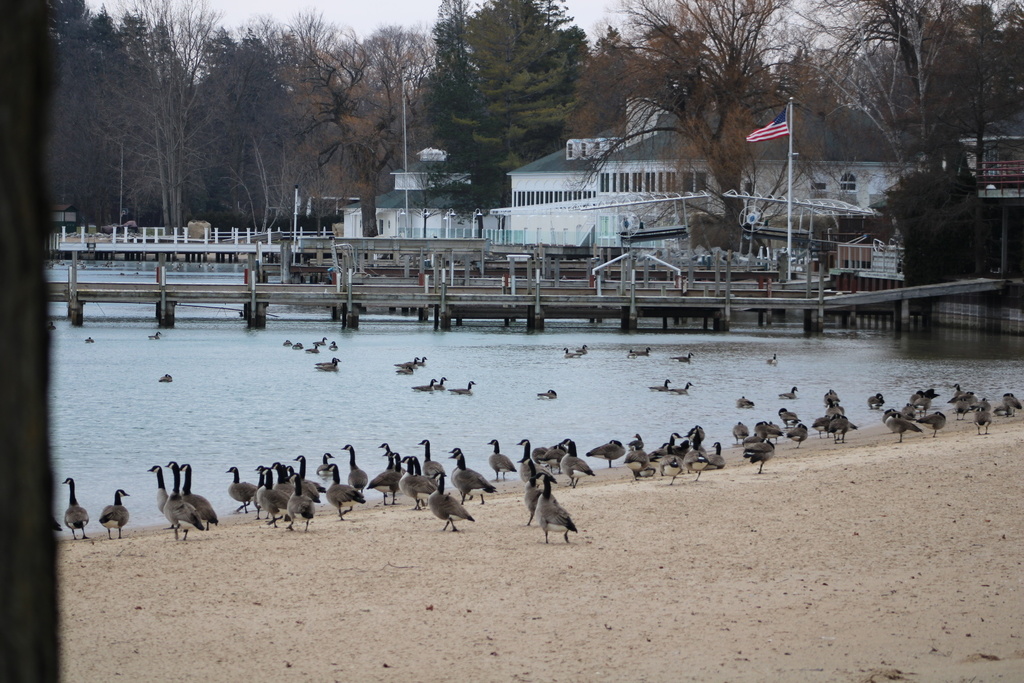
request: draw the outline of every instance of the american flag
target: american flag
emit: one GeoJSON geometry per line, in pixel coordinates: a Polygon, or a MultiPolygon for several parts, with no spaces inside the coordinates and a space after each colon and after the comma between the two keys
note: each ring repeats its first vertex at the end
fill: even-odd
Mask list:
{"type": "Polygon", "coordinates": [[[769,125],[754,131],[746,137],[746,141],[751,142],[756,142],[769,140],[789,135],[789,129],[785,108],[769,125]]]}

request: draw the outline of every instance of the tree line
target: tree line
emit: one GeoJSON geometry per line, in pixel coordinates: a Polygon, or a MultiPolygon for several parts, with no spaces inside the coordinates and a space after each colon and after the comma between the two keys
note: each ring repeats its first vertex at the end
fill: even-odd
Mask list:
{"type": "MultiPolygon", "coordinates": [[[[887,200],[889,215],[901,228],[909,253],[941,253],[941,258],[922,258],[908,279],[933,280],[938,270],[954,273],[985,270],[992,247],[993,213],[972,192],[977,160],[989,158],[991,140],[1022,132],[1023,13],[1017,2],[948,0],[833,0],[799,4],[784,0],[629,0],[592,45],[559,0],[442,0],[431,32],[388,25],[362,37],[306,11],[285,25],[263,18],[230,32],[203,0],[132,0],[117,17],[87,8],[84,0],[52,0],[50,33],[55,47],[56,81],[48,162],[54,201],[75,204],[92,224],[120,223],[129,216],[141,224],[179,226],[196,217],[221,225],[269,227],[290,221],[296,183],[309,200],[302,220],[325,224],[353,199],[360,201],[367,235],[375,231],[375,197],[391,187],[390,173],[406,164],[405,149],[443,148],[449,159],[432,179],[431,191],[461,213],[510,204],[507,172],[564,147],[567,137],[609,137],[624,144],[634,137],[666,132],[676,142],[680,168],[700,159],[714,192],[743,187],[763,160],[765,146],[745,143],[745,135],[772,118],[793,97],[805,126],[797,130],[802,165],[830,158],[884,158],[907,172],[887,200]]],[[[715,202],[710,241],[731,247],[738,241],[739,201],[715,202]]]]}

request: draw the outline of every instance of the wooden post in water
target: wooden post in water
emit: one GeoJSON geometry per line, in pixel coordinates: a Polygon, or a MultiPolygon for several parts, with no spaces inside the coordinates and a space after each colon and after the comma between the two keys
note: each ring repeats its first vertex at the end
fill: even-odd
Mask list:
{"type": "Polygon", "coordinates": [[[725,305],[723,313],[722,327],[722,331],[729,331],[731,323],[731,277],[732,251],[729,250],[726,257],[725,290],[725,305]]]}
{"type": "Polygon", "coordinates": [[[72,326],[82,326],[84,323],[84,305],[79,301],[78,294],[77,272],[78,268],[78,252],[71,252],[72,256],[68,282],[68,294],[69,298],[68,305],[68,317],[70,318],[72,326]]]}

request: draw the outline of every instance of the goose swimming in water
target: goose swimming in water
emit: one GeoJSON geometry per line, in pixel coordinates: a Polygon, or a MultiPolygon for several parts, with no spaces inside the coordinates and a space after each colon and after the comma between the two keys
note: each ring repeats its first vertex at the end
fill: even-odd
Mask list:
{"type": "Polygon", "coordinates": [[[647,347],[643,350],[636,350],[630,349],[627,354],[627,358],[645,357],[650,356],[651,347],[647,347]]]}
{"type": "Polygon", "coordinates": [[[342,361],[335,357],[330,360],[332,361],[324,362],[320,362],[315,364],[315,369],[321,371],[336,371],[338,368],[338,364],[342,361]]]}
{"type": "Polygon", "coordinates": [[[557,399],[557,393],[552,389],[545,392],[536,394],[539,399],[557,399]]]}
{"type": "Polygon", "coordinates": [[[169,383],[173,381],[172,375],[166,374],[165,375],[160,378],[159,378],[158,382],[165,383],[169,383]]]}

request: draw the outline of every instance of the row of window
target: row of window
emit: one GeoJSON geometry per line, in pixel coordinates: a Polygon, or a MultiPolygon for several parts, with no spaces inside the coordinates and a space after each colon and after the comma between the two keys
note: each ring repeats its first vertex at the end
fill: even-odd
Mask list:
{"type": "Polygon", "coordinates": [[[593,191],[518,191],[513,194],[513,206],[517,207],[568,201],[578,201],[584,199],[591,199],[597,194],[593,191]]]}

